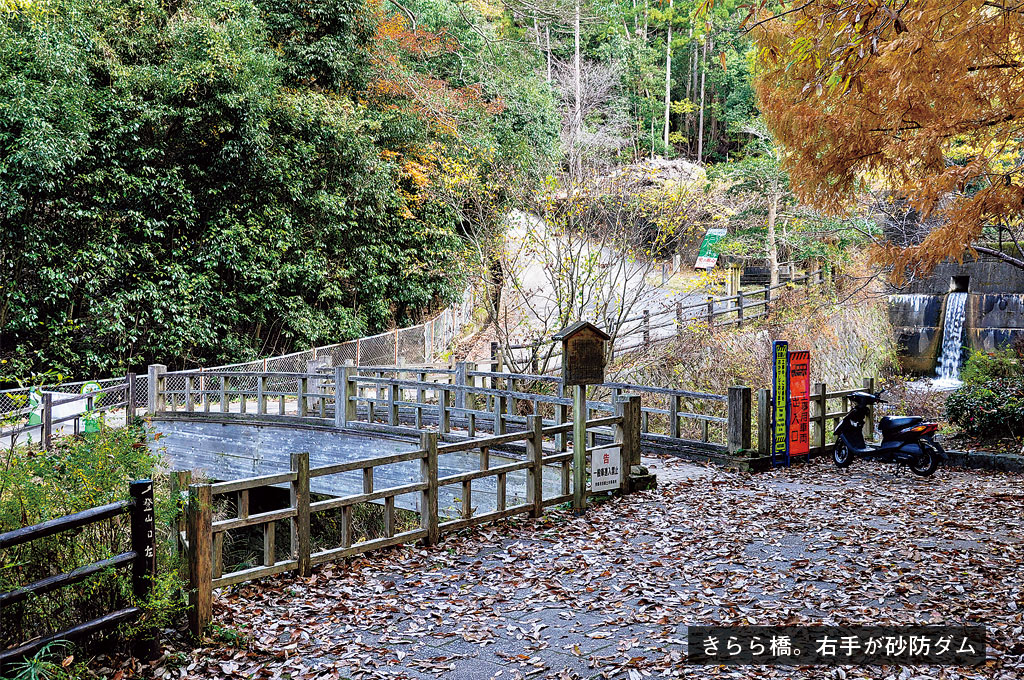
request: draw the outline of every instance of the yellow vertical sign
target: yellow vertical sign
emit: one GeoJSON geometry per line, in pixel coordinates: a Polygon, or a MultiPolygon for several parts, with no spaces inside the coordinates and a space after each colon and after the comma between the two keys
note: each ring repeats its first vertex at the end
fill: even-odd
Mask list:
{"type": "Polygon", "coordinates": [[[773,465],[789,465],[789,361],[788,342],[776,340],[773,344],[773,432],[772,461],[773,465]]]}

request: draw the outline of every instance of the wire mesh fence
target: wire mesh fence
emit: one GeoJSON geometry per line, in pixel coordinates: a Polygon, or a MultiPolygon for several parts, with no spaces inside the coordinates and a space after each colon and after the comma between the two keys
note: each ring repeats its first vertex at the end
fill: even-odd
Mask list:
{"type": "MultiPolygon", "coordinates": [[[[462,327],[471,320],[477,302],[473,289],[467,289],[460,300],[434,317],[421,324],[368,337],[314,348],[284,355],[226,365],[200,368],[168,375],[167,380],[175,382],[165,387],[172,391],[185,391],[185,374],[202,374],[207,372],[243,374],[261,372],[300,373],[352,363],[356,365],[410,365],[429,364],[455,340],[462,327]]],[[[124,377],[86,381],[44,384],[34,387],[23,387],[0,391],[0,437],[6,431],[22,426],[39,408],[38,399],[33,399],[32,390],[65,394],[79,394],[88,383],[99,383],[101,389],[126,382],[124,377]]],[[[231,402],[230,392],[251,391],[256,388],[256,376],[239,375],[225,381],[225,402],[231,402]]],[[[192,380],[193,390],[212,392],[207,398],[220,409],[221,390],[219,378],[192,380]]],[[[144,373],[135,377],[135,407],[144,408],[148,405],[149,378],[144,373]]],[[[277,392],[294,392],[297,388],[297,378],[281,378],[280,383],[267,387],[277,392]]],[[[124,398],[123,392],[100,395],[94,402],[98,405],[124,398]]]]}

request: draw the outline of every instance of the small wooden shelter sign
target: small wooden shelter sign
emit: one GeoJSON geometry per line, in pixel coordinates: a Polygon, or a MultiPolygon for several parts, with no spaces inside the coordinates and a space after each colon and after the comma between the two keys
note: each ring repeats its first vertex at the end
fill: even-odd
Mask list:
{"type": "Polygon", "coordinates": [[[600,384],[604,382],[604,374],[606,355],[606,344],[610,336],[592,323],[585,321],[579,321],[567,327],[552,337],[562,342],[562,351],[563,385],[579,385],[600,384]]]}

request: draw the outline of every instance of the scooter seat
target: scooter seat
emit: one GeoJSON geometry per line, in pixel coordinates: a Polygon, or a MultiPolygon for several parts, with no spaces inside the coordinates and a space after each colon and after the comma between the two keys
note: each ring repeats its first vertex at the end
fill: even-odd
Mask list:
{"type": "Polygon", "coordinates": [[[879,428],[883,431],[892,431],[915,425],[924,421],[923,417],[916,416],[902,417],[898,417],[884,416],[879,422],[879,428]]]}

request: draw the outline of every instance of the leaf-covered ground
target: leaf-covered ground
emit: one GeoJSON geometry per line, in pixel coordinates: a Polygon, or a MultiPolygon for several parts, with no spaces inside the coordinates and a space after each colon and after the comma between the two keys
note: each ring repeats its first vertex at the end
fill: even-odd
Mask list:
{"type": "Polygon", "coordinates": [[[523,520],[447,537],[435,548],[400,548],[321,568],[306,580],[287,576],[222,592],[215,601],[215,633],[203,648],[173,650],[147,672],[154,677],[225,678],[589,678],[693,677],[756,678],[1019,678],[1023,676],[1024,485],[1021,476],[942,469],[930,480],[895,474],[891,467],[865,463],[841,473],[825,463],[752,476],[664,461],[659,489],[598,505],[579,518],[558,510],[538,522],[523,520]],[[989,628],[989,661],[985,668],[901,667],[715,667],[686,665],[685,642],[687,624],[891,624],[984,622],[989,628]]]}

